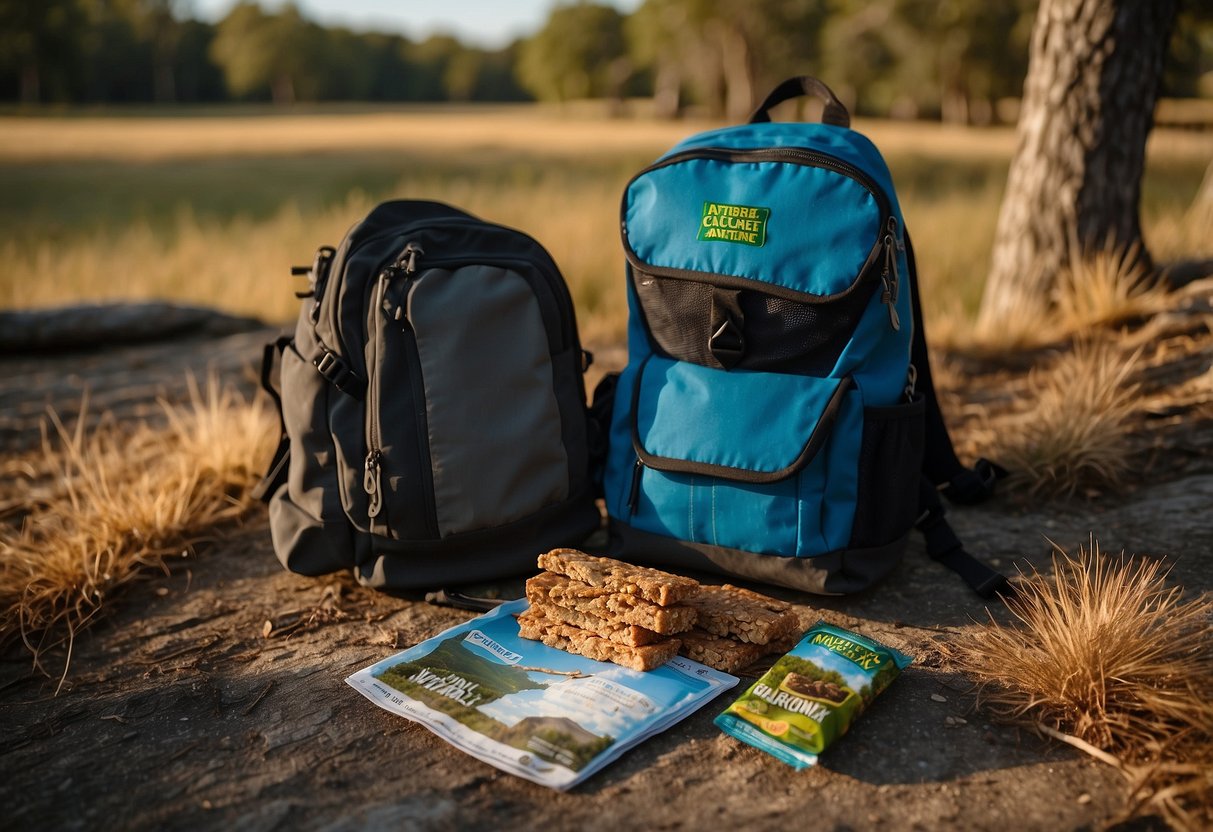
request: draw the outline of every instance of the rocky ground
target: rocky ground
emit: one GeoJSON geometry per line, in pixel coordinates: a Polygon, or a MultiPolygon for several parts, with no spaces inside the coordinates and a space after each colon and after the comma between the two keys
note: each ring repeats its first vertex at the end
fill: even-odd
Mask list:
{"type": "MultiPolygon", "coordinates": [[[[1125,805],[1120,775],[1105,765],[974,711],[967,681],[947,667],[935,648],[941,638],[962,639],[987,605],[925,556],[917,539],[898,570],[876,590],[848,599],[818,599],[776,592],[911,654],[916,661],[815,769],[798,772],[721,734],[711,723],[730,695],[646,743],[569,793],[557,793],[502,773],[461,753],[418,726],[373,706],[342,681],[347,675],[469,617],[470,613],[366,591],[344,576],[312,579],[286,574],[274,558],[263,512],[133,589],[101,623],[75,640],[65,682],[32,671],[28,654],[15,648],[0,660],[0,799],[7,829],[446,829],[467,827],[573,829],[653,828],[1019,830],[1098,829],[1117,820],[1125,805]]],[[[1192,591],[1213,590],[1213,414],[1200,380],[1213,364],[1213,339],[1198,302],[1185,322],[1155,336],[1153,375],[1174,371],[1173,389],[1195,388],[1135,428],[1133,451],[1143,473],[1124,494],[1089,501],[1022,501],[1006,495],[980,508],[952,509],[949,517],[969,548],[1005,569],[1048,564],[1049,538],[1071,548],[1096,535],[1103,548],[1169,558],[1174,579],[1192,591]]],[[[25,352],[12,348],[0,358],[0,438],[11,455],[37,441],[37,424],[49,403],[70,413],[88,387],[93,413],[107,408],[123,419],[155,412],[153,399],[184,397],[184,369],[201,376],[211,369],[252,389],[260,345],[275,333],[244,324],[177,330],[173,340],[25,352]]],[[[964,392],[950,395],[949,412],[963,422],[968,404],[1005,398],[1008,371],[958,355],[950,377],[963,377],[964,392]]],[[[622,351],[599,349],[599,368],[622,362],[622,351]]],[[[514,598],[522,591],[518,580],[486,588],[514,598]]],[[[1127,828],[1154,828],[1149,818],[1127,828]]]]}

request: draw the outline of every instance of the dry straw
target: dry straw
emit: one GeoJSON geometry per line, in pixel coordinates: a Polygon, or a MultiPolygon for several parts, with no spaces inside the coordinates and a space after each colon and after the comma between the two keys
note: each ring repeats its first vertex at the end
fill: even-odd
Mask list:
{"type": "Polygon", "coordinates": [[[1213,822],[1213,648],[1213,598],[1206,594],[1186,599],[1180,588],[1166,586],[1167,571],[1159,561],[1106,557],[1094,540],[1074,558],[1056,547],[1051,575],[1033,571],[1021,577],[1017,593],[1006,602],[1016,621],[1008,627],[991,620],[952,649],[960,667],[979,681],[979,703],[1004,718],[1038,727],[1045,734],[1064,741],[1119,769],[1130,783],[1129,815],[1158,812],[1176,829],[1199,829],[1213,822]]]}
{"type": "Polygon", "coordinates": [[[1033,496],[1072,496],[1078,492],[1103,491],[1121,486],[1131,465],[1126,442],[1130,421],[1139,406],[1138,385],[1131,380],[1141,356],[1141,349],[1125,358],[1115,344],[1080,340],[1051,367],[1033,370],[1029,377],[1025,411],[990,433],[990,454],[1013,472],[1013,483],[1026,488],[1033,496]]]}
{"type": "Polygon", "coordinates": [[[40,471],[43,487],[28,500],[29,512],[20,528],[0,528],[0,646],[23,640],[39,668],[45,650],[66,645],[65,675],[75,635],[105,609],[116,595],[148,570],[166,569],[166,558],[182,555],[217,533],[220,525],[243,515],[252,502],[249,492],[272,441],[275,422],[260,400],[249,401],[211,376],[203,391],[191,377],[189,405],[162,404],[167,426],[141,425],[129,433],[108,424],[86,433],[82,418],[73,431],[54,418],[54,435],[44,437],[40,471]]]}

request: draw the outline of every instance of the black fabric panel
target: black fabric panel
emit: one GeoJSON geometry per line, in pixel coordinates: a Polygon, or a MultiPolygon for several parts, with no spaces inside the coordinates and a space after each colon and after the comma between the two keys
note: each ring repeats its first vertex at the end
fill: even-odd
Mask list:
{"type": "Polygon", "coordinates": [[[919,393],[913,402],[895,406],[866,409],[859,461],[858,493],[855,514],[849,547],[866,548],[883,545],[904,537],[913,526],[918,514],[918,485],[920,481],[924,440],[923,424],[926,410],[924,397],[919,393]]]}
{"type": "Polygon", "coordinates": [[[874,280],[838,300],[820,304],[803,303],[750,289],[730,290],[727,304],[719,295],[719,291],[709,283],[656,276],[633,270],[634,286],[649,331],[658,350],[668,357],[718,369],[738,367],[751,370],[825,376],[834,367],[865,310],[877,285],[874,280]],[[723,312],[735,303],[740,313],[731,315],[740,335],[743,355],[727,367],[713,351],[713,337],[719,330],[723,312]]]}
{"type": "Polygon", "coordinates": [[[537,573],[536,559],[539,554],[553,548],[583,545],[584,538],[601,528],[602,517],[589,492],[583,491],[564,502],[544,509],[526,518],[500,527],[451,536],[433,543],[411,543],[367,535],[354,535],[355,558],[354,575],[359,583],[379,589],[406,590],[446,587],[518,576],[529,576],[537,573]]]}
{"type": "Polygon", "coordinates": [[[934,485],[939,485],[949,481],[966,470],[956,455],[934,388],[925,333],[915,258],[908,230],[905,237],[910,289],[912,298],[913,326],[913,336],[911,346],[911,362],[916,369],[916,389],[923,393],[927,401],[925,426],[926,436],[922,470],[934,485]]]}

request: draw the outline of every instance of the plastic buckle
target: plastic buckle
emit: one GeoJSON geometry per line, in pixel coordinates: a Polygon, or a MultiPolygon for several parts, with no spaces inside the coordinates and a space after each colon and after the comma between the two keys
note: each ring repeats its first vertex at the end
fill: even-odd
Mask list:
{"type": "Polygon", "coordinates": [[[331,351],[326,350],[322,355],[312,362],[322,376],[331,383],[339,390],[353,395],[357,380],[357,376],[351,371],[341,358],[331,351]]]}
{"type": "Polygon", "coordinates": [[[937,526],[945,517],[946,511],[942,505],[926,508],[915,521],[915,528],[924,533],[937,526]]]}

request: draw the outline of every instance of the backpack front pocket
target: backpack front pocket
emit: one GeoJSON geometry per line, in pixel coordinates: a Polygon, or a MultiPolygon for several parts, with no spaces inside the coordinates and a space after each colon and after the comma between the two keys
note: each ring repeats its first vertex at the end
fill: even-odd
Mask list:
{"type": "Polygon", "coordinates": [[[764,553],[806,557],[843,548],[850,536],[857,484],[857,456],[863,403],[851,380],[742,371],[729,372],[653,356],[621,382],[621,395],[630,395],[632,407],[619,409],[631,423],[617,426],[630,433],[635,456],[632,471],[612,471],[612,514],[637,528],[683,540],[764,553]]]}
{"type": "Polygon", "coordinates": [[[553,390],[554,357],[534,284],[517,271],[493,265],[455,264],[450,267],[432,267],[394,279],[376,302],[377,331],[367,341],[375,350],[367,406],[367,493],[381,504],[370,523],[373,532],[397,539],[439,539],[509,523],[569,498],[570,464],[564,441],[564,418],[553,390]],[[466,299],[474,297],[480,313],[472,317],[465,313],[466,299]]]}

